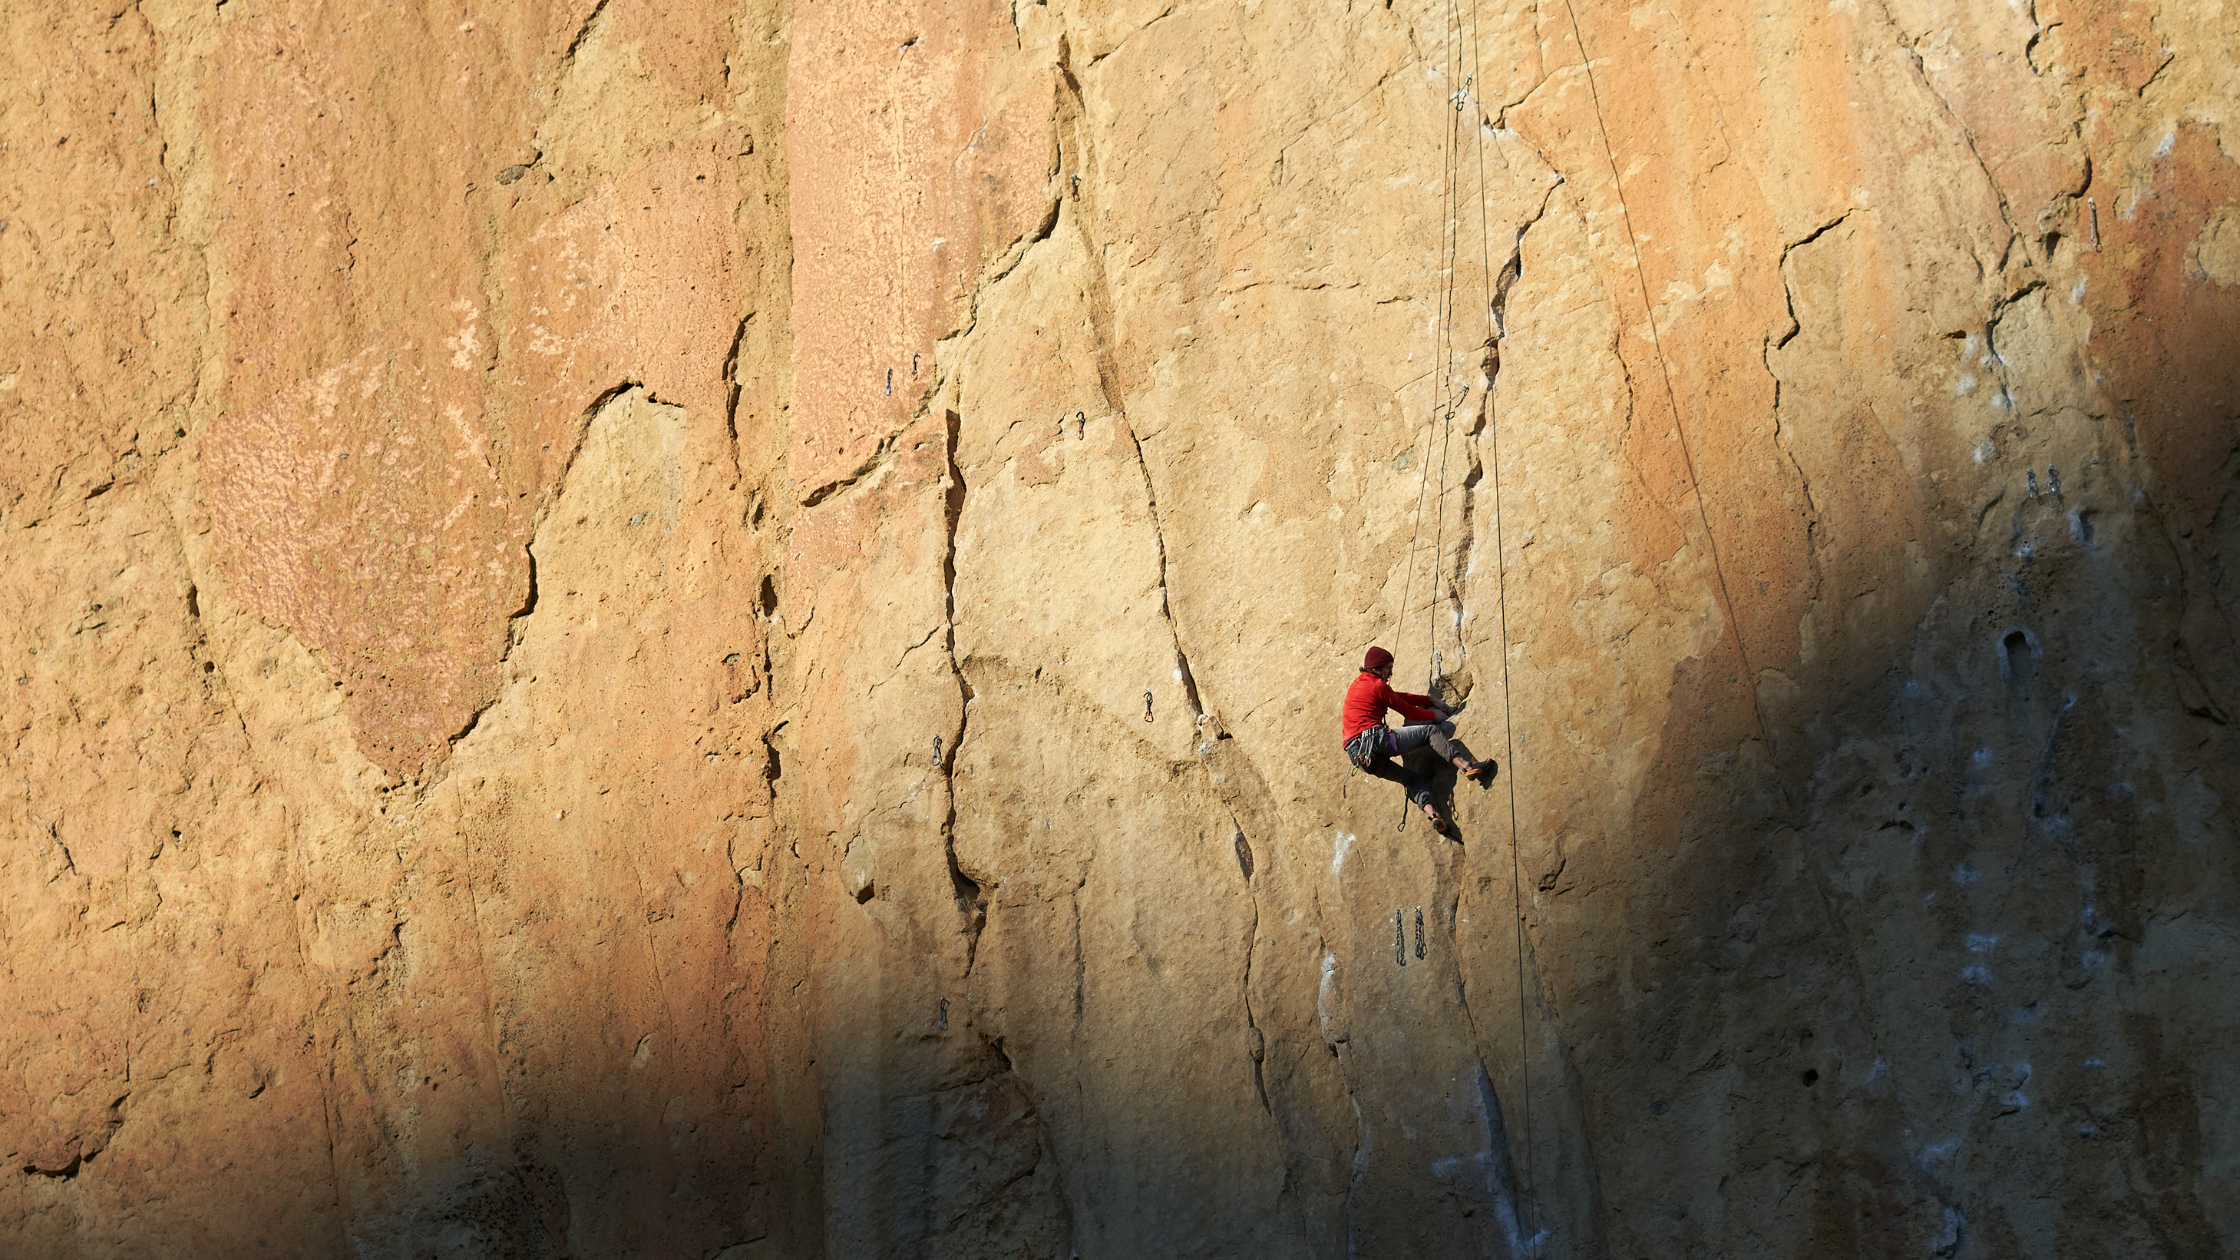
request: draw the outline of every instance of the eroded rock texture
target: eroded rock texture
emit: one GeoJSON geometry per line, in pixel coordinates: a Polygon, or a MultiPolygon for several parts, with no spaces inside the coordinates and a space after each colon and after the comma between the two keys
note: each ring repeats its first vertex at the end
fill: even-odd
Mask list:
{"type": "Polygon", "coordinates": [[[443,7],[113,2],[9,8],[0,55],[0,1169],[0,1254],[11,1256],[2220,1256],[2240,1249],[2240,754],[2240,164],[2240,24],[2215,0],[1640,6],[802,0],[789,7],[581,0],[443,7]],[[1460,838],[1441,840],[1338,752],[1337,698],[1371,641],[1467,702],[1464,739],[1504,768],[1490,791],[1440,783],[1460,838]]]}

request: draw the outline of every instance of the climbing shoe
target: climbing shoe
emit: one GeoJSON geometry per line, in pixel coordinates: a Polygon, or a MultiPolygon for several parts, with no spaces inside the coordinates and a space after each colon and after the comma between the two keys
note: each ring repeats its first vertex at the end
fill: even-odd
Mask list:
{"type": "Polygon", "coordinates": [[[1498,773],[1498,762],[1492,759],[1477,760],[1471,768],[1462,772],[1465,777],[1474,780],[1482,787],[1489,786],[1498,773]]]}

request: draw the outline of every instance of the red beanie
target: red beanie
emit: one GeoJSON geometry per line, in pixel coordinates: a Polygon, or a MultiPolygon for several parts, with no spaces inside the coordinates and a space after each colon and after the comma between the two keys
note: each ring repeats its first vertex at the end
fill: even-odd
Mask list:
{"type": "Polygon", "coordinates": [[[1389,666],[1393,660],[1391,653],[1379,646],[1372,646],[1366,652],[1363,665],[1364,671],[1372,671],[1389,666]]]}

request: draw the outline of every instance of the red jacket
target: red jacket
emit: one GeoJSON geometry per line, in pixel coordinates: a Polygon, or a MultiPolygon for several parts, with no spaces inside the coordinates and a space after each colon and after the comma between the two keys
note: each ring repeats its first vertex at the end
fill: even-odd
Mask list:
{"type": "Polygon", "coordinates": [[[1343,709],[1344,742],[1349,742],[1363,730],[1382,725],[1388,706],[1412,721],[1429,722],[1441,720],[1427,695],[1394,692],[1385,681],[1364,671],[1351,684],[1346,694],[1343,709]]]}

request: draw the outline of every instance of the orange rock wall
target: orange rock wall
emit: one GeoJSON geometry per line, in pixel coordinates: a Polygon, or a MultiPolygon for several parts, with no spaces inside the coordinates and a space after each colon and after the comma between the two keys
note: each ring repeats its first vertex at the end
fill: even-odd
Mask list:
{"type": "Polygon", "coordinates": [[[2230,149],[2240,34],[2215,0],[1654,8],[805,2],[744,10],[612,0],[442,9],[151,2],[12,11],[0,58],[0,648],[0,1255],[1041,1256],[2217,1255],[2240,1246],[2232,943],[2239,938],[2240,170],[2230,149]],[[1459,734],[1503,769],[1490,790],[1439,782],[1459,834],[1441,840],[1338,752],[1337,698],[1372,641],[1467,705],[1459,734]]]}

